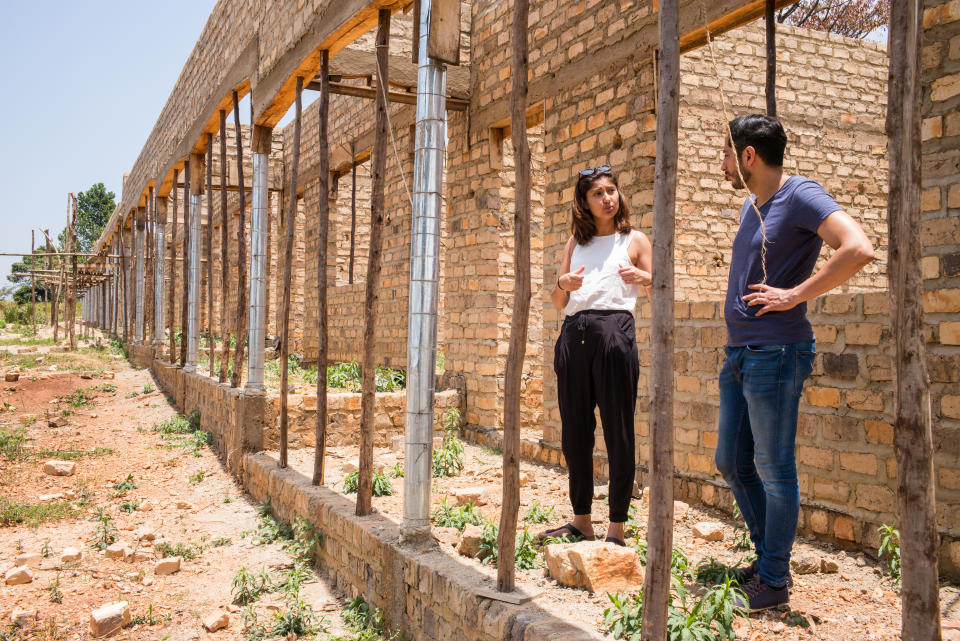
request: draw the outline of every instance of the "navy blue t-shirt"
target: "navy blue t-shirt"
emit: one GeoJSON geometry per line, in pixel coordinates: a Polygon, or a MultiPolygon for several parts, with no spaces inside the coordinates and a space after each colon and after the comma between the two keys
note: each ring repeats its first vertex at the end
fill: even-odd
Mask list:
{"type": "MultiPolygon", "coordinates": [[[[767,239],[766,248],[767,285],[779,288],[792,288],[810,277],[822,247],[822,239],[816,234],[820,224],[832,213],[842,209],[820,184],[807,178],[792,175],[771,199],[758,208],[765,223],[767,239]]],[[[734,240],[724,312],[728,333],[728,346],[787,344],[814,340],[813,330],[806,316],[806,303],[802,303],[790,310],[769,312],[757,318],[756,313],[762,306],[749,306],[742,296],[758,291],[748,289],[748,285],[761,283],[763,276],[761,257],[762,236],[756,212],[748,199],[741,208],[739,229],[734,240]]]]}

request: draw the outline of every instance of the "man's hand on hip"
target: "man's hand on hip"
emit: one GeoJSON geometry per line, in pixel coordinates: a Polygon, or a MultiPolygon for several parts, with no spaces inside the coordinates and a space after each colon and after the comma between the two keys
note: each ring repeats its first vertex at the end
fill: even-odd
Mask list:
{"type": "Polygon", "coordinates": [[[750,306],[763,305],[757,312],[755,316],[761,316],[770,311],[785,311],[793,308],[803,301],[795,289],[781,289],[761,284],[748,285],[749,289],[758,291],[744,296],[743,300],[750,306]]]}

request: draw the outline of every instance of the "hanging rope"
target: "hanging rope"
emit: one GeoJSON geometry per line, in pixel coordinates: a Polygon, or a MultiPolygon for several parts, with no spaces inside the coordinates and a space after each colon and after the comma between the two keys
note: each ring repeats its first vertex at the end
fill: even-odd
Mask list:
{"type": "MultiPolygon", "coordinates": [[[[384,81],[380,63],[378,57],[376,66],[377,76],[377,82],[378,90],[382,92],[385,108],[387,124],[391,139],[396,161],[400,172],[403,185],[411,207],[411,211],[413,211],[413,202],[411,192],[407,183],[407,178],[402,165],[397,148],[397,145],[390,117],[390,107],[388,94],[388,90],[384,81]]],[[[379,47],[384,45],[376,45],[379,47]]]]}
{"type": "Polygon", "coordinates": [[[761,264],[763,275],[761,285],[766,285],[767,281],[766,252],[767,236],[763,218],[752,195],[746,187],[741,168],[738,152],[729,128],[729,123],[731,119],[727,110],[726,97],[723,89],[723,85],[715,55],[712,38],[710,32],[704,0],[701,0],[700,4],[709,51],[720,93],[722,110],[724,117],[723,129],[725,138],[729,140],[733,151],[737,173],[741,186],[758,219],[762,236],[761,247],[761,264]]]}

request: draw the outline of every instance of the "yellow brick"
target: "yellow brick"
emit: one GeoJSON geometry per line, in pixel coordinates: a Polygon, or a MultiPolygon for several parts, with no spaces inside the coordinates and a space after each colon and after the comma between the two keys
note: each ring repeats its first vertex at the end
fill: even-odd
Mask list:
{"type": "Polygon", "coordinates": [[[825,407],[839,407],[840,399],[840,391],[834,388],[812,387],[806,388],[806,400],[811,405],[825,407]]]}
{"type": "Polygon", "coordinates": [[[940,209],[941,198],[940,197],[940,187],[935,187],[923,191],[921,205],[922,203],[922,211],[935,211],[940,209]]]}
{"type": "Polygon", "coordinates": [[[869,419],[864,421],[867,437],[867,442],[888,445],[893,445],[894,432],[892,425],[881,421],[869,419]]]}
{"type": "Polygon", "coordinates": [[[807,465],[822,469],[832,469],[834,464],[833,450],[802,446],[798,448],[797,457],[798,462],[802,465],[807,465]]]}
{"type": "Polygon", "coordinates": [[[947,206],[951,209],[955,209],[960,208],[960,184],[954,184],[949,188],[948,195],[948,202],[947,206]]]}
{"type": "Polygon", "coordinates": [[[837,328],[832,325],[813,326],[816,342],[819,343],[824,343],[829,344],[835,342],[838,332],[837,328]]]}
{"type": "Polygon", "coordinates": [[[700,394],[701,386],[698,378],[687,376],[676,376],[676,387],[678,392],[684,392],[696,394],[700,394]]]}
{"type": "Polygon", "coordinates": [[[931,290],[924,292],[924,313],[948,313],[960,311],[960,289],[943,289],[939,290],[931,290]]]}
{"type": "Polygon", "coordinates": [[[933,138],[938,138],[942,136],[943,128],[942,117],[938,116],[936,117],[928,118],[923,120],[921,126],[921,138],[923,142],[933,138]]]}
{"type": "Polygon", "coordinates": [[[960,396],[954,395],[944,395],[941,399],[941,416],[957,419],[960,419],[960,396]]]}
{"type": "Polygon", "coordinates": [[[854,540],[853,522],[851,518],[846,516],[838,515],[834,518],[834,536],[840,539],[851,541],[854,540]]]}
{"type": "Polygon", "coordinates": [[[829,520],[827,512],[820,510],[812,510],[809,516],[809,521],[811,529],[818,534],[825,534],[828,532],[829,520]]]}
{"type": "Polygon", "coordinates": [[[954,321],[949,321],[947,322],[941,322],[939,326],[940,338],[940,343],[944,345],[960,345],[960,322],[954,321]]]}
{"type": "Polygon", "coordinates": [[[935,256],[926,256],[922,258],[922,275],[923,279],[935,279],[939,277],[939,257],[935,256]]]}
{"type": "Polygon", "coordinates": [[[844,332],[845,342],[849,345],[878,345],[880,341],[883,325],[876,323],[854,323],[845,325],[844,332]]]}
{"type": "Polygon", "coordinates": [[[864,410],[883,411],[883,394],[866,390],[847,390],[845,393],[846,404],[853,409],[864,410]]]}
{"type": "Polygon", "coordinates": [[[876,475],[878,467],[877,459],[875,455],[866,453],[840,452],[840,468],[860,474],[871,475],[876,475]]]}

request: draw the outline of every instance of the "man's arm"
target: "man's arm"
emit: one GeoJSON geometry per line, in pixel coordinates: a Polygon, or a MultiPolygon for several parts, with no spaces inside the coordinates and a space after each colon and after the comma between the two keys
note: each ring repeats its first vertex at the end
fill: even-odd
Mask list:
{"type": "Polygon", "coordinates": [[[802,283],[792,289],[781,289],[765,285],[750,285],[749,288],[757,291],[743,297],[749,306],[762,305],[755,315],[760,316],[770,311],[784,311],[824,293],[845,282],[865,265],[874,259],[874,251],[872,245],[858,224],[843,211],[836,211],[827,216],[817,230],[817,234],[835,251],[822,268],[802,283]]]}

